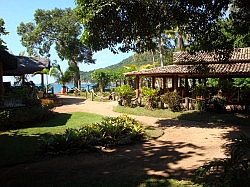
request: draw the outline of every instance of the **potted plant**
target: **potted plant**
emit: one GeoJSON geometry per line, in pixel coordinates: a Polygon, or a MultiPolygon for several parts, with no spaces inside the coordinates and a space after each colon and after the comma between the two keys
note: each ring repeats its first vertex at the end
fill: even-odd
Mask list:
{"type": "Polygon", "coordinates": [[[50,76],[52,76],[56,79],[56,83],[62,84],[62,88],[61,93],[65,94],[67,90],[66,83],[67,83],[71,82],[73,79],[74,75],[73,71],[69,70],[71,69],[69,67],[64,73],[61,69],[60,65],[56,64],[57,65],[54,65],[50,71],[50,76]]]}

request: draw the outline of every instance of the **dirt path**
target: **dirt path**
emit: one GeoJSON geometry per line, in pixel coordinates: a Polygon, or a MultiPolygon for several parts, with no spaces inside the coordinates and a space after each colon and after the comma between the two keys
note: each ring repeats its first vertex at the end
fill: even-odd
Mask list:
{"type": "MultiPolygon", "coordinates": [[[[226,143],[234,136],[243,130],[249,133],[249,129],[242,129],[239,127],[235,127],[224,125],[202,123],[141,116],[131,116],[138,120],[150,125],[159,126],[164,129],[164,135],[155,140],[150,140],[140,145],[125,146],[96,153],[84,153],[77,155],[50,159],[30,164],[26,164],[0,169],[0,176],[4,181],[6,186],[14,186],[18,184],[27,184],[25,179],[28,177],[29,181],[36,181],[32,185],[40,185],[53,184],[59,181],[67,180],[88,179],[107,179],[122,178],[147,175],[170,177],[179,179],[192,178],[194,170],[205,163],[216,158],[222,158],[226,157],[223,146],[226,143]],[[12,179],[15,175],[15,180],[12,179]]],[[[63,105],[55,109],[56,112],[64,113],[78,111],[101,114],[107,116],[117,116],[121,115],[112,111],[117,102],[96,102],[62,95],[58,95],[60,101],[63,105]]]]}

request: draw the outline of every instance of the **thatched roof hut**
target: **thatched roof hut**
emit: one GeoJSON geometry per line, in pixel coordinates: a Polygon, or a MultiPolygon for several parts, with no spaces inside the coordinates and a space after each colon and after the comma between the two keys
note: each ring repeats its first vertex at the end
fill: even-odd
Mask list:
{"type": "Polygon", "coordinates": [[[50,68],[50,60],[46,58],[33,57],[19,56],[15,56],[10,54],[6,51],[4,50],[0,50],[0,96],[3,92],[3,76],[20,76],[26,74],[32,74],[36,72],[42,71],[45,68],[50,68]]]}
{"type": "Polygon", "coordinates": [[[18,76],[26,74],[32,74],[35,72],[41,71],[45,68],[50,68],[50,60],[46,58],[32,57],[20,56],[16,56],[17,60],[17,67],[16,69],[8,70],[4,71],[3,74],[5,76],[18,76]]]}

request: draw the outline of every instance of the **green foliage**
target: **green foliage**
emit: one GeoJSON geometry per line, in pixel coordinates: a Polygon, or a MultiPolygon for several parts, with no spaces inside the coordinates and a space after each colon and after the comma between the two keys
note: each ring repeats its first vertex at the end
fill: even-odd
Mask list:
{"type": "Polygon", "coordinates": [[[34,125],[45,121],[48,120],[53,117],[53,113],[51,109],[55,106],[52,104],[47,104],[45,105],[41,105],[24,108],[11,109],[0,111],[0,128],[1,130],[12,129],[16,129],[26,127],[30,127],[34,125]]]}
{"type": "Polygon", "coordinates": [[[98,69],[100,70],[96,70],[91,73],[92,80],[96,81],[99,87],[99,90],[102,92],[106,91],[104,90],[106,86],[107,86],[111,79],[110,74],[110,72],[106,70],[98,69]]]}
{"type": "Polygon", "coordinates": [[[1,39],[1,35],[7,35],[8,33],[5,29],[4,24],[5,26],[5,23],[3,19],[1,17],[0,20],[0,50],[6,50],[7,48],[6,43],[1,39]]]}
{"type": "Polygon", "coordinates": [[[246,0],[234,0],[231,5],[230,8],[230,17],[233,33],[236,37],[240,35],[242,37],[238,40],[241,46],[237,46],[240,47],[245,47],[250,46],[250,39],[249,41],[250,33],[250,29],[249,27],[250,23],[249,19],[250,15],[250,11],[249,2],[246,0]]]}
{"type": "Polygon", "coordinates": [[[39,104],[40,102],[37,98],[37,96],[35,90],[29,86],[24,86],[22,87],[15,87],[11,88],[11,91],[5,93],[5,99],[7,100],[13,98],[11,99],[16,99],[20,101],[22,101],[20,102],[26,106],[30,106],[39,104]]]}
{"type": "Polygon", "coordinates": [[[250,179],[250,159],[249,155],[250,151],[250,138],[243,135],[235,139],[234,139],[232,143],[227,146],[230,158],[216,160],[202,166],[196,170],[195,174],[198,182],[211,186],[223,186],[227,187],[242,186],[248,186],[250,179]]]}
{"type": "Polygon", "coordinates": [[[212,104],[213,102],[214,107],[214,111],[217,112],[221,112],[225,111],[226,103],[226,98],[218,94],[216,95],[214,95],[211,100],[212,104]]]}
{"type": "MultiPolygon", "coordinates": [[[[133,55],[127,58],[116,64],[108,66],[104,68],[101,69],[103,70],[107,70],[111,72],[111,81],[116,82],[114,81],[119,81],[124,79],[124,77],[123,73],[139,70],[141,66],[143,69],[148,69],[143,67],[147,67],[151,64],[150,68],[159,66],[159,61],[160,61],[158,53],[153,53],[146,51],[148,52],[140,53],[136,53],[133,55]]],[[[81,80],[85,81],[86,82],[88,81],[93,82],[92,78],[91,80],[91,75],[93,71],[85,72],[80,71],[81,76],[81,80]]],[[[173,64],[173,52],[170,52],[163,56],[165,57],[164,61],[164,65],[173,64]]]]}
{"type": "Polygon", "coordinates": [[[74,76],[74,72],[70,69],[70,66],[64,73],[61,69],[60,65],[59,64],[55,64],[57,65],[54,65],[50,71],[50,76],[53,76],[56,80],[56,82],[63,85],[64,87],[65,85],[65,84],[70,82],[72,81],[74,76]]]}
{"type": "Polygon", "coordinates": [[[17,29],[17,33],[21,36],[21,42],[24,47],[26,47],[27,51],[30,56],[43,56],[50,57],[50,48],[54,45],[57,53],[61,60],[67,60],[70,65],[76,66],[78,71],[75,72],[74,83],[75,87],[77,87],[77,84],[80,77],[79,72],[78,64],[83,62],[88,64],[96,62],[92,58],[92,51],[80,42],[80,38],[79,37],[82,32],[82,27],[78,21],[75,12],[71,8],[61,9],[56,8],[52,10],[45,10],[39,9],[35,11],[34,18],[34,22],[22,23],[21,22],[17,29]]]}
{"type": "Polygon", "coordinates": [[[130,106],[132,105],[131,101],[134,96],[135,98],[135,93],[133,87],[128,85],[121,85],[123,86],[116,87],[115,90],[116,95],[118,95],[119,99],[119,104],[122,105],[126,106],[130,106]]]}
{"type": "Polygon", "coordinates": [[[242,87],[240,88],[245,87],[250,87],[250,78],[234,78],[233,81],[234,85],[238,87],[242,87]]]}
{"type": "Polygon", "coordinates": [[[195,86],[196,87],[191,90],[192,94],[192,96],[193,98],[200,97],[204,99],[208,97],[209,93],[207,86],[204,86],[204,84],[199,84],[195,86]]]}
{"type": "Polygon", "coordinates": [[[176,112],[178,112],[182,110],[181,103],[181,96],[179,96],[179,94],[175,91],[173,92],[168,92],[161,96],[161,98],[160,98],[163,103],[167,104],[171,111],[176,112]]]}
{"type": "Polygon", "coordinates": [[[46,153],[50,153],[57,154],[64,152],[80,151],[88,148],[92,148],[98,146],[108,146],[129,144],[135,141],[141,140],[144,135],[144,129],[139,122],[132,118],[125,115],[117,117],[105,117],[101,122],[97,123],[93,123],[82,127],[78,129],[67,129],[64,133],[52,135],[43,139],[41,143],[41,150],[46,153]]]}
{"type": "Polygon", "coordinates": [[[158,103],[159,99],[158,92],[156,89],[146,87],[142,87],[140,91],[141,91],[143,101],[145,102],[145,108],[148,109],[154,109],[154,108],[158,107],[158,103]]]}
{"type": "MultiPolygon", "coordinates": [[[[130,50],[141,51],[139,52],[157,48],[164,31],[178,26],[185,34],[185,31],[193,37],[199,36],[199,34],[206,31],[209,26],[215,22],[223,13],[227,8],[230,0],[217,2],[204,1],[198,4],[196,0],[191,0],[187,2],[183,1],[160,1],[156,0],[152,1],[130,1],[118,0],[114,2],[107,0],[96,1],[80,0],[76,0],[77,6],[76,10],[79,19],[84,26],[84,32],[81,38],[84,43],[89,46],[95,51],[108,48],[115,53],[119,51],[125,52],[130,50]]],[[[164,44],[167,45],[168,41],[164,44]]]]}

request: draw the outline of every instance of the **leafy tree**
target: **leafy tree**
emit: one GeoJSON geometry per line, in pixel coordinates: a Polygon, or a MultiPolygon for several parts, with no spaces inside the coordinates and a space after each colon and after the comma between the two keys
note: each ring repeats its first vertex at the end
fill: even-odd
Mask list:
{"type": "Polygon", "coordinates": [[[6,50],[7,48],[6,43],[1,39],[1,35],[7,35],[8,33],[5,29],[4,24],[5,26],[5,23],[3,19],[1,17],[0,20],[0,50],[6,50]]]}
{"type": "Polygon", "coordinates": [[[110,81],[110,79],[109,72],[107,70],[103,70],[101,69],[99,70],[95,70],[94,73],[93,71],[91,75],[93,80],[97,82],[100,90],[102,92],[104,92],[105,87],[107,86],[110,81]]]}
{"type": "Polygon", "coordinates": [[[233,79],[234,81],[234,85],[240,87],[246,87],[250,88],[250,78],[235,78],[233,79]]]}
{"type": "Polygon", "coordinates": [[[241,37],[239,41],[241,43],[241,47],[243,47],[250,46],[250,26],[249,28],[250,22],[250,10],[249,1],[247,0],[233,0],[233,1],[230,7],[230,13],[229,18],[231,21],[233,30],[235,35],[241,35],[241,37]]]}
{"type": "MultiPolygon", "coordinates": [[[[229,16],[220,18],[213,24],[208,28],[207,28],[205,32],[199,35],[194,41],[191,49],[201,49],[205,50],[218,49],[225,49],[230,52],[235,48],[240,47],[246,47],[250,46],[250,12],[249,1],[245,0],[233,0],[229,6],[229,11],[228,9],[229,16]]],[[[225,53],[221,55],[225,55],[225,53]]],[[[230,55],[230,53],[227,54],[230,55]]]]}
{"type": "Polygon", "coordinates": [[[43,10],[39,9],[35,11],[34,18],[34,22],[22,23],[18,26],[18,33],[21,37],[21,41],[22,45],[26,47],[29,55],[39,55],[47,57],[50,57],[50,50],[53,45],[61,60],[68,60],[69,65],[74,69],[74,86],[77,87],[78,85],[78,81],[80,78],[78,63],[84,62],[88,64],[95,62],[92,58],[92,51],[80,42],[79,36],[82,34],[82,29],[81,25],[77,22],[77,18],[75,12],[69,8],[61,9],[56,8],[52,10],[43,10]]]}
{"type": "Polygon", "coordinates": [[[93,1],[85,0],[76,0],[77,6],[76,10],[79,18],[85,29],[81,38],[84,43],[89,46],[95,51],[108,48],[115,53],[119,51],[126,52],[124,51],[134,50],[139,52],[149,50],[155,50],[158,46],[157,39],[161,38],[162,33],[168,30],[178,27],[191,37],[192,40],[201,34],[205,33],[227,9],[230,0],[216,1],[205,0],[203,1],[191,0],[185,1],[181,0],[173,1],[168,0],[164,1],[158,0],[130,0],[132,1],[118,0],[114,1],[108,0],[93,1]]]}

